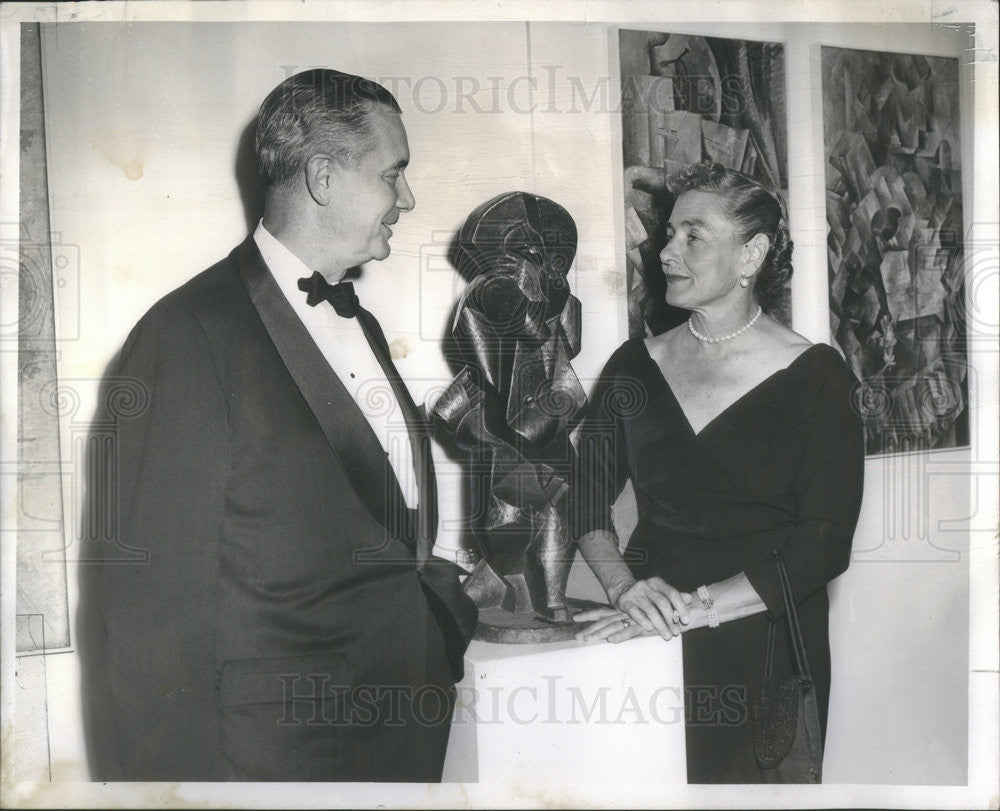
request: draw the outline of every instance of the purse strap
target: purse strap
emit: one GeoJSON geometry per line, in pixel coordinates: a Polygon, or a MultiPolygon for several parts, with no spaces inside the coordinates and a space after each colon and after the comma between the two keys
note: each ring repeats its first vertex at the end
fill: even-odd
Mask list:
{"type": "MultiPolygon", "coordinates": [[[[795,603],[783,556],[779,550],[774,550],[774,556],[778,570],[779,578],[795,663],[797,672],[800,677],[811,681],[811,674],[800,627],[795,603]]],[[[764,676],[768,679],[772,674],[775,643],[775,623],[771,622],[768,628],[764,676]]]]}
{"type": "Polygon", "coordinates": [[[764,680],[771,678],[773,667],[773,662],[775,642],[775,622],[768,622],[765,659],[764,680]]]}

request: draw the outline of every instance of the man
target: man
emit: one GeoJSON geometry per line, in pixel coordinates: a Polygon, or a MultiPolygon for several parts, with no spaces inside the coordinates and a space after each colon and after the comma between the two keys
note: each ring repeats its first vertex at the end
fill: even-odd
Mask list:
{"type": "Polygon", "coordinates": [[[120,549],[138,549],[148,560],[107,562],[100,567],[99,600],[108,699],[102,711],[114,718],[113,764],[96,779],[159,780],[280,780],[439,781],[462,656],[475,621],[474,609],[458,588],[457,570],[430,556],[436,526],[435,493],[427,430],[391,363],[380,328],[347,287],[329,288],[355,266],[388,257],[392,225],[415,204],[404,174],[410,153],[397,102],[378,84],[330,70],[311,70],[288,78],[265,99],[257,119],[256,152],[265,195],[265,213],[254,234],[226,258],[158,302],[130,333],[115,377],[136,379],[149,389],[148,408],[119,424],[120,549]],[[362,388],[375,384],[393,408],[362,413],[362,388]]]}

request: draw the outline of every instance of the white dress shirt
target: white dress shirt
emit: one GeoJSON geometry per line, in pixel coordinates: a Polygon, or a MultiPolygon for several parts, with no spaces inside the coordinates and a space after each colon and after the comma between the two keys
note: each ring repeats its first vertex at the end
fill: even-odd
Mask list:
{"type": "Polygon", "coordinates": [[[370,347],[357,318],[345,318],[338,316],[330,304],[325,301],[314,307],[308,305],[306,293],[298,289],[297,281],[314,273],[299,258],[267,231],[261,220],[254,233],[254,239],[270,272],[284,295],[327,361],[331,369],[344,385],[369,423],[386,453],[408,507],[415,509],[418,503],[418,492],[409,437],[401,408],[382,369],[370,347]]]}

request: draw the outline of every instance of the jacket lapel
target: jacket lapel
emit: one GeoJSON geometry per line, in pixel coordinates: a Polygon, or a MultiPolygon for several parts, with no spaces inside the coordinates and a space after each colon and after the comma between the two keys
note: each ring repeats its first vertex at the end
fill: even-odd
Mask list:
{"type": "MultiPolygon", "coordinates": [[[[253,305],[291,376],[316,418],[327,441],[340,462],[359,499],[390,535],[404,544],[412,557],[415,512],[407,510],[400,487],[380,443],[355,402],[327,362],[269,272],[251,236],[231,254],[253,305]]],[[[455,564],[432,556],[416,569],[430,609],[441,630],[449,665],[455,682],[462,680],[464,669],[464,655],[477,625],[477,610],[475,604],[462,588],[458,575],[461,570],[455,564]]],[[[375,559],[381,557],[381,549],[361,550],[375,559]]]]}
{"type": "Polygon", "coordinates": [[[253,305],[291,376],[317,420],[326,439],[345,471],[358,497],[378,522],[387,528],[393,537],[404,539],[405,504],[400,487],[381,444],[355,402],[336,375],[272,277],[253,239],[250,237],[229,255],[235,263],[253,305]]]}

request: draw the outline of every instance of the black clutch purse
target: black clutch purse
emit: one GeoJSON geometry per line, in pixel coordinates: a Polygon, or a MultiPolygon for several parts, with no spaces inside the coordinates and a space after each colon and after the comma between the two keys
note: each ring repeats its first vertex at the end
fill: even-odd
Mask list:
{"type": "Polygon", "coordinates": [[[772,622],[768,629],[763,682],[755,697],[752,709],[755,754],[765,783],[820,783],[822,774],[823,744],[816,693],[810,672],[793,597],[783,557],[777,550],[775,556],[781,585],[787,623],[797,674],[781,677],[772,676],[777,621],[772,622]]]}

